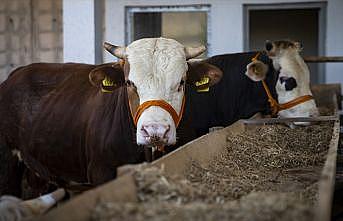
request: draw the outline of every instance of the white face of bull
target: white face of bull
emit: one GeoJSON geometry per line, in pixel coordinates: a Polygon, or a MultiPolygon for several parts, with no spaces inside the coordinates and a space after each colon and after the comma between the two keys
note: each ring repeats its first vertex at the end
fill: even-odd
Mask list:
{"type": "MultiPolygon", "coordinates": [[[[125,60],[124,71],[126,80],[130,86],[128,90],[131,95],[133,90],[139,100],[139,106],[148,101],[162,101],[168,104],[179,115],[181,115],[182,103],[184,95],[184,89],[188,67],[187,63],[187,59],[194,57],[205,51],[205,47],[201,46],[197,48],[187,48],[173,39],[159,38],[148,38],[138,40],[125,47],[114,46],[106,43],[104,48],[114,55],[125,60]]],[[[144,110],[140,115],[137,122],[137,131],[136,136],[137,140],[137,144],[151,146],[158,146],[171,145],[176,143],[176,129],[175,120],[169,112],[164,108],[155,105],[142,109],[144,110]]],[[[131,109],[135,111],[132,104],[138,105],[130,100],[131,109]]]]}
{"type": "MultiPolygon", "coordinates": [[[[156,39],[143,39],[134,42],[126,48],[126,55],[130,66],[130,70],[128,78],[136,86],[138,95],[140,99],[140,104],[150,100],[163,100],[170,104],[178,114],[180,113],[184,91],[184,84],[188,67],[186,62],[185,47],[176,41],[171,39],[158,38],[156,39]]],[[[146,109],[139,118],[137,125],[137,143],[144,145],[151,142],[151,139],[157,138],[159,141],[168,145],[176,143],[176,126],[170,114],[165,110],[157,106],[153,106],[146,109]]]]}

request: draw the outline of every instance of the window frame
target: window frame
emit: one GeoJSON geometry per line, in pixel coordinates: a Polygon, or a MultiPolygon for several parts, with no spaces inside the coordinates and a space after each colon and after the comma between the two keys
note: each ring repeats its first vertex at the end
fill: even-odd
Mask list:
{"type": "Polygon", "coordinates": [[[211,54],[211,6],[206,4],[200,4],[198,5],[185,5],[163,6],[126,6],[125,9],[125,44],[128,45],[133,41],[133,37],[134,29],[133,20],[134,13],[163,12],[206,12],[207,14],[207,43],[206,47],[207,49],[206,53],[207,55],[211,54]]]}

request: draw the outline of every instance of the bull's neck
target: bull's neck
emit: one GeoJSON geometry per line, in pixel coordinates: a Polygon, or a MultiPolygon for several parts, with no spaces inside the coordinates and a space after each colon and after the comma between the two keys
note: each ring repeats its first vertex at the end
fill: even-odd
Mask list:
{"type": "Polygon", "coordinates": [[[127,110],[128,117],[130,122],[129,127],[131,128],[135,128],[134,123],[133,117],[131,111],[129,100],[129,95],[126,87],[122,87],[120,88],[121,92],[121,96],[122,104],[125,105],[125,111],[127,110]]]}
{"type": "Polygon", "coordinates": [[[310,86],[310,73],[308,68],[303,59],[298,52],[296,52],[292,51],[285,54],[281,57],[280,58],[279,63],[280,61],[280,66],[281,68],[280,73],[284,74],[288,77],[292,77],[296,79],[298,86],[298,87],[294,89],[292,93],[288,94],[294,96],[293,98],[304,95],[311,95],[310,86]]]}
{"type": "Polygon", "coordinates": [[[309,70],[303,59],[298,52],[292,52],[294,51],[286,53],[280,58],[280,66],[282,70],[280,70],[284,73],[290,74],[289,75],[289,77],[294,77],[296,80],[301,82],[307,85],[309,85],[309,79],[310,75],[309,70]]]}

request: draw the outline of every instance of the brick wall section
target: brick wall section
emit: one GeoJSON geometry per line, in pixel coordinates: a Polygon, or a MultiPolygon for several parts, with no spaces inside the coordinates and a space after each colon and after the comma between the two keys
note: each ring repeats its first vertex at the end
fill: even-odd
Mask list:
{"type": "Polygon", "coordinates": [[[21,64],[25,64],[30,62],[32,47],[31,43],[32,35],[30,25],[31,27],[31,23],[29,19],[27,19],[31,17],[30,5],[30,1],[10,0],[2,0],[2,4],[0,4],[0,81],[4,80],[7,76],[10,71],[21,64]]]}
{"type": "Polygon", "coordinates": [[[1,0],[0,9],[0,82],[6,79],[9,73],[17,67],[35,62],[60,62],[63,60],[62,23],[62,0],[1,0]]]}
{"type": "Polygon", "coordinates": [[[34,21],[33,25],[34,41],[33,46],[34,44],[33,62],[62,62],[63,58],[63,35],[62,10],[62,0],[32,0],[34,7],[33,13],[34,21]]]}

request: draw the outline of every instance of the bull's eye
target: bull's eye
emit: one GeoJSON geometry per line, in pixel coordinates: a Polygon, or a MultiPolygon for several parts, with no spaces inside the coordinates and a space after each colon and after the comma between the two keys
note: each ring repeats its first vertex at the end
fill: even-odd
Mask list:
{"type": "Polygon", "coordinates": [[[134,83],[132,81],[128,80],[125,82],[127,86],[131,87],[135,87],[134,83]]]}
{"type": "Polygon", "coordinates": [[[126,86],[135,89],[133,90],[137,90],[137,88],[133,82],[129,80],[126,80],[125,85],[126,83],[126,86]]]}
{"type": "Polygon", "coordinates": [[[182,79],[180,82],[178,89],[179,92],[183,87],[185,85],[185,81],[182,79]]]}

